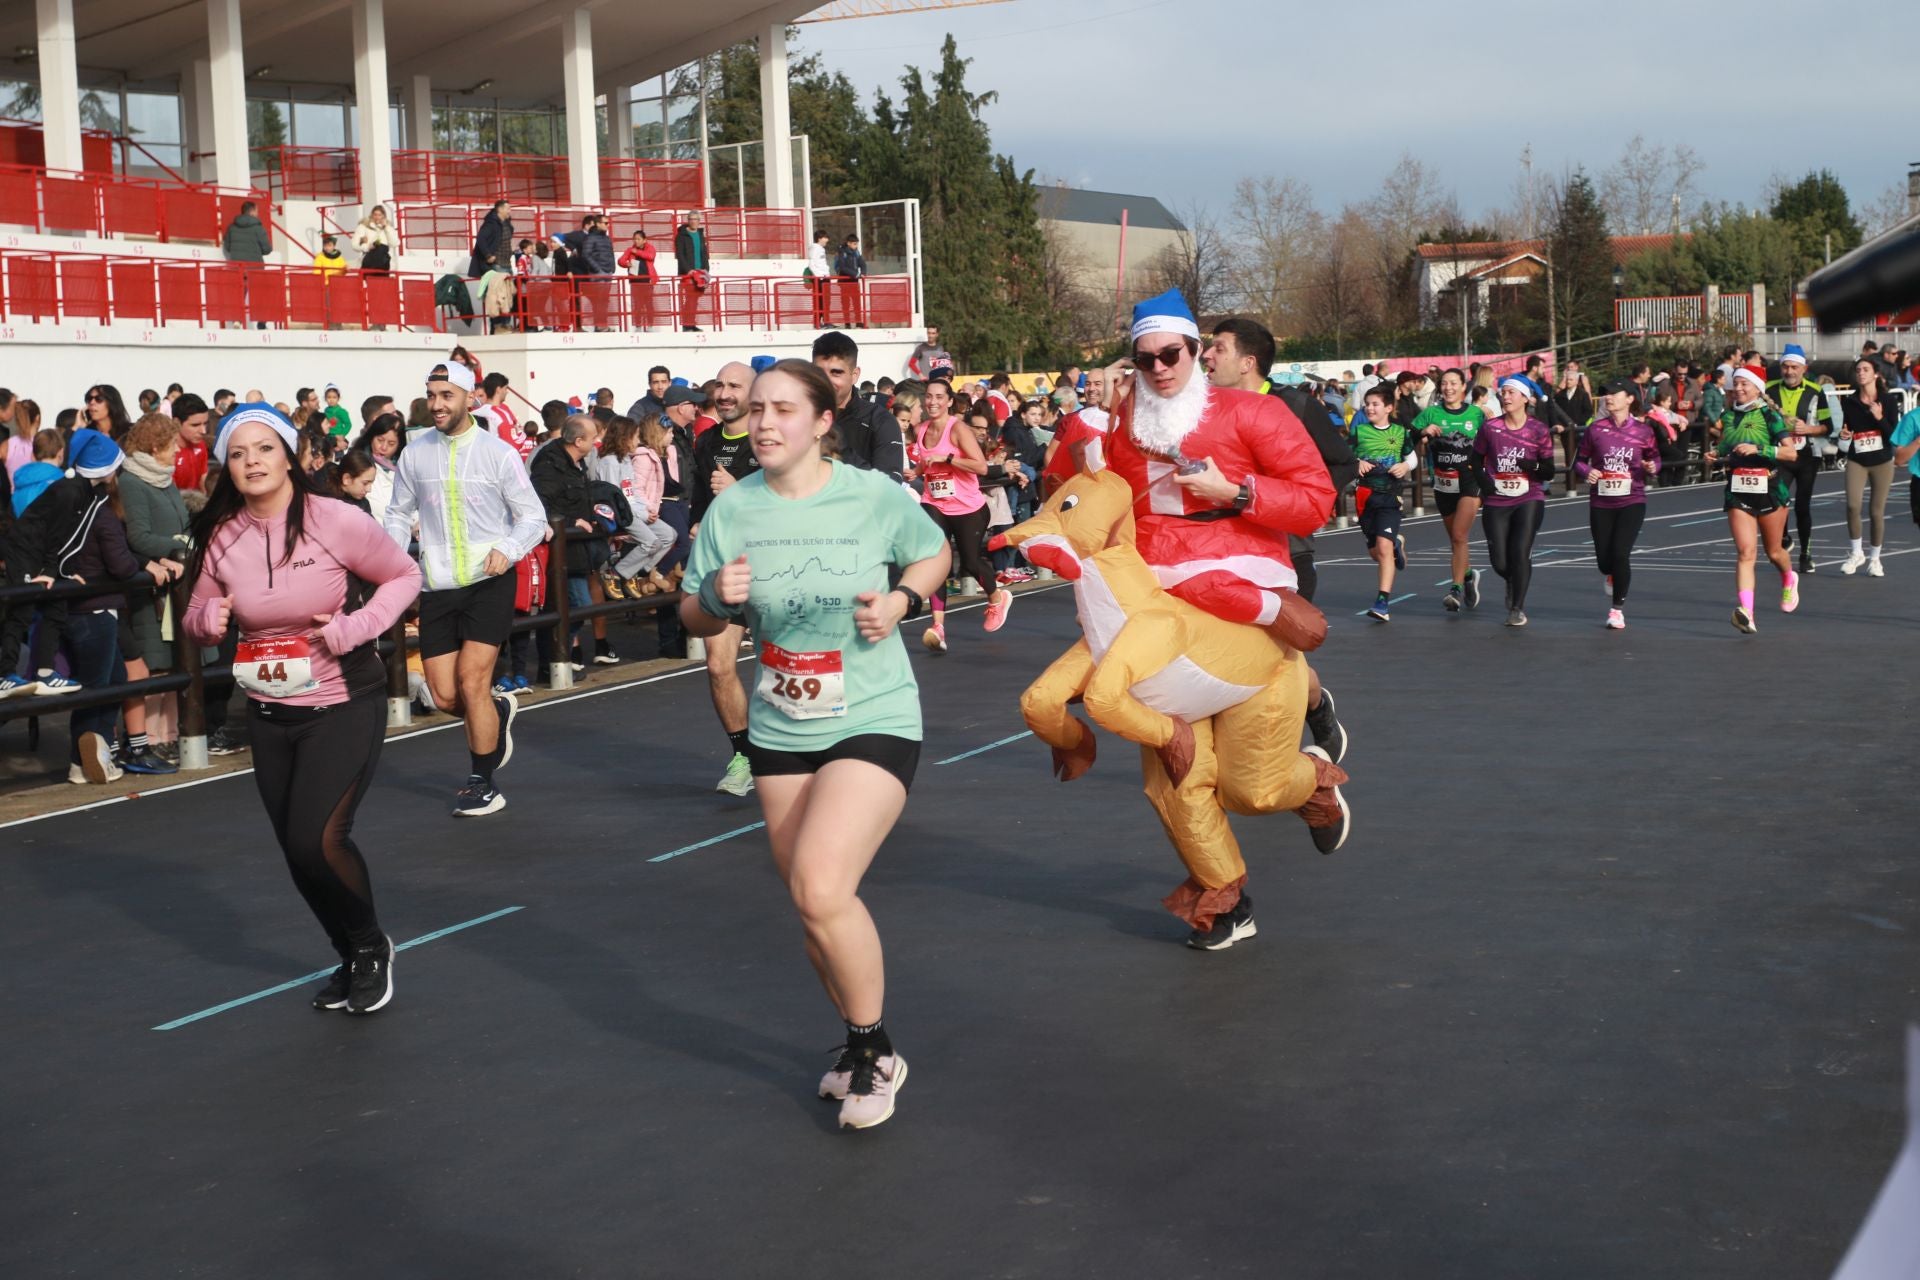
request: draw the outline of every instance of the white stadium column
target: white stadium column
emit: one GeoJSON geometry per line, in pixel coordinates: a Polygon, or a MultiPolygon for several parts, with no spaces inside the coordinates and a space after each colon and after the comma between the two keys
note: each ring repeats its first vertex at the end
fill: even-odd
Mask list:
{"type": "Polygon", "coordinates": [[[188,157],[184,172],[195,182],[212,182],[214,178],[213,152],[214,142],[211,79],[211,62],[205,57],[192,59],[181,74],[182,113],[188,157]]]}
{"type": "Polygon", "coordinates": [[[621,85],[608,89],[609,127],[611,154],[619,158],[631,158],[633,154],[633,124],[631,86],[621,85]]]}
{"type": "Polygon", "coordinates": [[[384,28],[384,0],[353,0],[353,32],[355,95],[358,128],[360,197],[363,208],[393,199],[392,141],[387,57],[384,28]]]}
{"type": "Polygon", "coordinates": [[[431,152],[434,148],[431,87],[431,81],[429,75],[413,75],[406,114],[410,149],[431,152]]]}
{"type": "Polygon", "coordinates": [[[601,204],[590,9],[581,6],[562,18],[564,91],[570,202],[579,207],[596,207],[601,204]]]}
{"type": "Polygon", "coordinates": [[[791,208],[796,206],[791,138],[792,132],[785,25],[778,22],[766,28],[759,39],[765,185],[765,202],[768,207],[791,208]]]}
{"type": "Polygon", "coordinates": [[[76,43],[71,0],[37,0],[37,50],[46,166],[51,169],[79,172],[84,169],[76,43]]]}
{"type": "Polygon", "coordinates": [[[246,74],[241,28],[240,0],[207,0],[208,18],[213,165],[214,180],[222,187],[245,189],[252,183],[245,87],[246,74]]]}

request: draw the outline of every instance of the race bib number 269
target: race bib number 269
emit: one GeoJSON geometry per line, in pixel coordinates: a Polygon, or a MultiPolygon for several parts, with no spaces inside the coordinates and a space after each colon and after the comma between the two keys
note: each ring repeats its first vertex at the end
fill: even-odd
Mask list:
{"type": "Polygon", "coordinates": [[[845,716],[848,710],[843,662],[841,651],[793,652],[764,641],[760,649],[761,673],[756,695],[792,719],[832,718],[845,716]]]}

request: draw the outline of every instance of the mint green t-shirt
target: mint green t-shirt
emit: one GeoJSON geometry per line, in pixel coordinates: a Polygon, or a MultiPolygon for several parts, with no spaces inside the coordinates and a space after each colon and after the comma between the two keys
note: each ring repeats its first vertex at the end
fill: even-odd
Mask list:
{"type": "Polygon", "coordinates": [[[917,686],[899,631],[875,645],[858,636],[853,616],[859,594],[889,590],[888,566],[905,566],[937,554],[946,540],[913,495],[886,475],[834,462],[829,482],[811,497],[792,501],[774,493],[758,471],[724,489],[705,512],[682,589],[693,595],[708,576],[744,553],[754,578],[745,610],[757,653],[755,677],[749,688],[749,737],[755,744],[775,750],[815,752],[855,735],[881,733],[919,742],[923,729],[917,686]]]}

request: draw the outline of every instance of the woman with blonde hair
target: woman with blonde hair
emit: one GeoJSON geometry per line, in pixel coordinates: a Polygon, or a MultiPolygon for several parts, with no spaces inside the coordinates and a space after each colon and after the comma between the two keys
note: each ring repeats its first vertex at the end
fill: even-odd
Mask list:
{"type": "MultiPolygon", "coordinates": [[[[594,477],[619,487],[631,506],[634,521],[623,531],[633,539],[633,546],[621,559],[602,571],[605,593],[613,599],[634,598],[673,590],[673,582],[660,573],[657,566],[672,550],[677,537],[673,528],[659,518],[659,508],[664,489],[664,467],[659,453],[641,443],[642,425],[631,417],[615,416],[608,425],[599,454],[590,465],[594,477]]],[[[648,414],[657,431],[664,437],[657,414],[648,414]]]]}
{"type": "Polygon", "coordinates": [[[8,480],[22,467],[34,461],[34,437],[41,420],[40,408],[32,400],[16,399],[10,392],[0,387],[0,413],[5,413],[10,409],[9,431],[5,442],[4,465],[8,480]]]}
{"type": "Polygon", "coordinates": [[[361,256],[360,269],[363,274],[384,276],[390,273],[394,229],[388,220],[387,211],[383,205],[375,204],[357,225],[352,235],[352,243],[361,256]]]}

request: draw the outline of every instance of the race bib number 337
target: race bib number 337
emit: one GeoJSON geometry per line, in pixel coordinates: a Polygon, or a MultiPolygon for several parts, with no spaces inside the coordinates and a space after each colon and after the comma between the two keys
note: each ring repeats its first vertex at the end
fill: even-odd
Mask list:
{"type": "Polygon", "coordinates": [[[761,672],[756,694],[791,719],[803,719],[844,717],[848,711],[842,655],[840,651],[810,652],[793,652],[763,641],[760,652],[761,672]]]}

